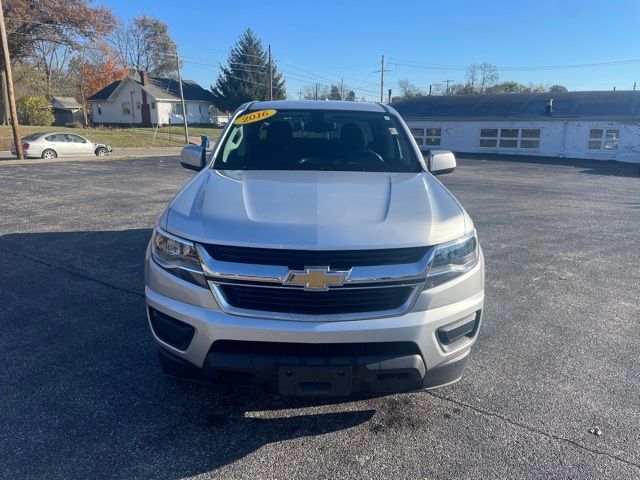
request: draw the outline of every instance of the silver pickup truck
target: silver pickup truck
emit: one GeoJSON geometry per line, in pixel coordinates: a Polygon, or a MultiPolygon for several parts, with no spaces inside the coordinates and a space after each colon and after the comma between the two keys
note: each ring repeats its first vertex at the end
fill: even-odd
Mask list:
{"type": "Polygon", "coordinates": [[[284,395],[340,395],[393,392],[447,385],[460,379],[481,323],[484,295],[484,260],[472,220],[451,193],[433,175],[452,171],[457,166],[452,152],[432,151],[423,156],[402,119],[392,108],[382,104],[321,101],[252,102],[238,108],[207,158],[201,147],[186,147],[180,158],[183,166],[200,172],[180,191],[160,217],[147,250],[145,272],[148,321],[159,350],[162,369],[170,375],[219,383],[248,384],[274,389],[284,395]]]}

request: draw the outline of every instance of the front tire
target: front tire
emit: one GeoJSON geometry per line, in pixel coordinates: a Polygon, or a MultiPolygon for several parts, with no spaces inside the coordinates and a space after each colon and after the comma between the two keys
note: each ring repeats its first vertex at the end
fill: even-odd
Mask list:
{"type": "Polygon", "coordinates": [[[46,159],[53,159],[57,157],[57,153],[54,150],[50,149],[46,149],[42,152],[41,157],[41,158],[46,159]]]}
{"type": "Polygon", "coordinates": [[[107,149],[103,147],[99,147],[95,152],[95,155],[100,157],[104,157],[108,155],[108,151],[107,149]]]}

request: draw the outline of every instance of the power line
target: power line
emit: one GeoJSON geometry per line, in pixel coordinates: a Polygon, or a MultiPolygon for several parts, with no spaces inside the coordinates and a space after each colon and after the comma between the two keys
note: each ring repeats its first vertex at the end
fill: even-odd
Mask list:
{"type": "MultiPolygon", "coordinates": [[[[604,62],[590,63],[574,64],[538,66],[495,66],[499,71],[524,71],[547,70],[564,70],[569,69],[592,68],[605,67],[640,63],[640,59],[629,59],[627,60],[621,60],[604,62]]],[[[425,63],[416,61],[408,60],[390,59],[389,63],[396,65],[419,68],[446,70],[466,70],[469,66],[455,65],[449,65],[425,63]]]]}

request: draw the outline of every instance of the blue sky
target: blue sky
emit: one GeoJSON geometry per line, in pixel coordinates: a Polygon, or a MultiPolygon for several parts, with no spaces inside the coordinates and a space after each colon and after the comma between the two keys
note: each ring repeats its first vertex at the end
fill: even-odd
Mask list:
{"type": "Polygon", "coordinates": [[[500,80],[515,80],[523,83],[562,84],[573,90],[631,89],[635,80],[640,85],[640,62],[602,67],[535,69],[529,67],[575,65],[640,59],[640,41],[637,34],[640,23],[640,2],[600,0],[532,1],[372,1],[361,2],[322,0],[315,2],[289,1],[203,1],[99,0],[95,2],[110,7],[119,18],[128,19],[146,13],[166,22],[186,61],[183,75],[208,87],[217,77],[217,65],[225,60],[229,49],[247,27],[251,27],[265,44],[271,44],[274,56],[286,78],[288,95],[295,99],[301,87],[315,83],[343,82],[357,89],[358,96],[374,99],[379,91],[379,64],[382,53],[389,61],[384,87],[398,91],[397,80],[407,78],[422,89],[446,79],[464,81],[464,65],[486,61],[499,66],[500,80]],[[406,60],[432,65],[416,67],[406,65],[406,60]]]}

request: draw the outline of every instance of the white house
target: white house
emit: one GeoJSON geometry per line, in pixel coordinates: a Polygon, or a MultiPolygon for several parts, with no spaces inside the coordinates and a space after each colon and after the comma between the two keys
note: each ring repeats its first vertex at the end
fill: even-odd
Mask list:
{"type": "Polygon", "coordinates": [[[584,92],[491,94],[483,95],[426,96],[401,100],[391,104],[404,119],[422,149],[440,148],[467,153],[484,153],[518,155],[529,155],[640,162],[640,91],[588,91],[584,92]]]}
{"type": "MultiPolygon", "coordinates": [[[[179,82],[173,78],[149,77],[147,73],[141,71],[139,80],[129,76],[122,80],[113,82],[87,99],[91,107],[92,123],[97,124],[145,125],[182,124],[184,120],[180,98],[179,82]]],[[[214,106],[212,93],[193,81],[182,80],[188,123],[218,123],[224,116],[214,106]]]]}

